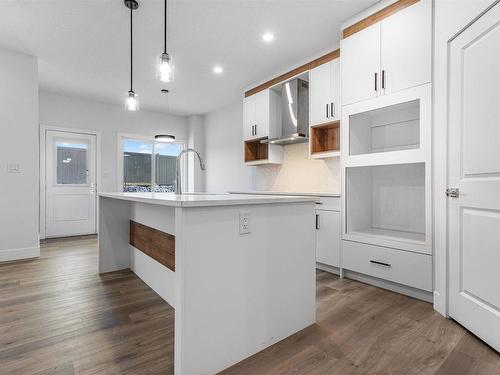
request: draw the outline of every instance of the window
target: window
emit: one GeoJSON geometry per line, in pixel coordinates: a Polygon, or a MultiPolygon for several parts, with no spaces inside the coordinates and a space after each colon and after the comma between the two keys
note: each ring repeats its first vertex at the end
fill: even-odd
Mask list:
{"type": "Polygon", "coordinates": [[[80,141],[59,140],[55,143],[57,159],[56,160],[56,185],[88,185],[88,169],[87,165],[88,161],[88,144],[80,141]]]}
{"type": "MultiPolygon", "coordinates": [[[[126,192],[175,192],[176,166],[176,158],[183,149],[185,145],[181,142],[166,143],[156,142],[151,137],[128,136],[121,136],[121,153],[122,189],[126,192]]],[[[185,168],[185,161],[183,161],[180,168],[185,168]]]]}

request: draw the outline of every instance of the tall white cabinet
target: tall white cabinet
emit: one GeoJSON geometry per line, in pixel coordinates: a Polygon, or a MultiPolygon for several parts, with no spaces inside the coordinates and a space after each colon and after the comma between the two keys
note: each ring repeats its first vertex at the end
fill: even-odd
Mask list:
{"type": "Polygon", "coordinates": [[[342,62],[342,104],[346,105],[388,94],[419,85],[429,83],[431,79],[432,23],[432,2],[427,0],[421,0],[416,3],[360,31],[341,40],[342,62]]]}
{"type": "Polygon", "coordinates": [[[342,241],[342,266],[347,276],[370,277],[374,283],[429,300],[432,295],[431,191],[431,138],[431,1],[421,0],[341,40],[342,64],[342,129],[341,133],[343,190],[342,241]]]}

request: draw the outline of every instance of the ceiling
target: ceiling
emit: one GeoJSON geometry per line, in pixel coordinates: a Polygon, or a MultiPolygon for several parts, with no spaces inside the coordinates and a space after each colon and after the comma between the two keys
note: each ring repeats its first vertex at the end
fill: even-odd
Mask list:
{"type": "MultiPolygon", "coordinates": [[[[163,24],[163,0],[139,0],[140,6],[134,13],[134,89],[139,96],[141,108],[184,115],[203,114],[225,106],[241,97],[244,88],[300,63],[307,57],[334,49],[340,37],[339,23],[378,1],[376,0],[246,0],[169,0],[168,50],[175,62],[175,81],[165,85],[155,79],[155,65],[157,56],[162,52],[163,24]],[[273,43],[265,44],[261,38],[263,32],[272,32],[275,36],[273,43]],[[217,64],[224,68],[222,75],[215,75],[211,69],[217,64]],[[159,90],[163,88],[171,89],[167,103],[159,90]]],[[[112,103],[122,104],[129,87],[129,12],[121,0],[1,0],[0,5],[0,46],[39,57],[39,82],[42,90],[112,103]]]]}

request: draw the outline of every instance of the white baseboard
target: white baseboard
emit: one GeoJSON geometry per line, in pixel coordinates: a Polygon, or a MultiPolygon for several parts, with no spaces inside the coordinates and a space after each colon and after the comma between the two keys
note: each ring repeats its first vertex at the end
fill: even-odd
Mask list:
{"type": "Polygon", "coordinates": [[[433,293],[397,283],[389,281],[367,275],[344,269],[344,276],[351,279],[372,285],[398,293],[402,294],[431,303],[433,302],[433,293]]]}
{"type": "Polygon", "coordinates": [[[32,247],[11,249],[0,250],[0,262],[11,261],[26,259],[32,258],[36,258],[40,256],[40,246],[36,246],[32,247]]]}
{"type": "Polygon", "coordinates": [[[331,273],[336,275],[340,275],[340,269],[337,267],[331,266],[321,263],[317,262],[316,264],[316,268],[323,271],[331,273]]]}

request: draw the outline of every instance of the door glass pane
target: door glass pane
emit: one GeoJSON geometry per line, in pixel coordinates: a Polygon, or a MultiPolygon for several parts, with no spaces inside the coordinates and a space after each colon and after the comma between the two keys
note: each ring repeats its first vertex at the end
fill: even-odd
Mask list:
{"type": "Polygon", "coordinates": [[[123,191],[128,192],[151,192],[152,170],[152,155],[153,143],[148,141],[138,140],[124,139],[122,147],[123,151],[123,191]]]}
{"type": "Polygon", "coordinates": [[[155,143],[155,166],[156,172],[155,176],[156,180],[155,191],[160,192],[175,192],[176,166],[176,158],[182,150],[182,145],[178,143],[155,143]]]}
{"type": "Polygon", "coordinates": [[[64,141],[56,141],[56,185],[88,185],[88,144],[81,141],[71,142],[73,141],[64,141]]]}

